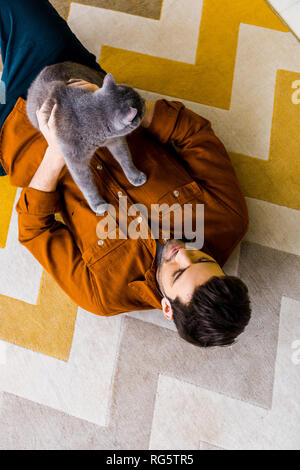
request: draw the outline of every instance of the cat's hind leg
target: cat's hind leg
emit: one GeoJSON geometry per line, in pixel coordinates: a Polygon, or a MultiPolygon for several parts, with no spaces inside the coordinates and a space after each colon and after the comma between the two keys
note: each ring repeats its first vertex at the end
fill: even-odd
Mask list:
{"type": "Polygon", "coordinates": [[[89,166],[85,167],[80,167],[73,164],[69,166],[67,165],[74,180],[77,185],[83,194],[93,212],[98,215],[102,215],[108,210],[109,204],[105,200],[99,193],[98,189],[94,181],[93,175],[91,170],[89,166]]]}
{"type": "Polygon", "coordinates": [[[109,205],[99,193],[97,186],[95,182],[91,168],[89,167],[89,163],[94,153],[94,150],[89,152],[89,154],[82,158],[83,153],[80,149],[80,147],[76,149],[60,143],[61,148],[68,168],[72,177],[88,203],[91,209],[95,214],[100,215],[104,214],[108,209],[109,205]]]}

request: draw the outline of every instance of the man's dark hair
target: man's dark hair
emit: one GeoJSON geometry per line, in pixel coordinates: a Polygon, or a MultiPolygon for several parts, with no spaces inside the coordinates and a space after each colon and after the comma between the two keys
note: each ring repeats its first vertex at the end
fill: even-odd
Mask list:
{"type": "Polygon", "coordinates": [[[241,334],[249,322],[251,315],[250,301],[248,294],[248,289],[244,282],[237,277],[224,275],[220,277],[215,276],[211,278],[205,283],[195,288],[193,295],[189,303],[185,304],[180,301],[178,297],[174,300],[169,299],[173,312],[173,318],[179,334],[182,338],[191,343],[200,347],[217,346],[224,346],[233,344],[237,336],[241,334]]]}

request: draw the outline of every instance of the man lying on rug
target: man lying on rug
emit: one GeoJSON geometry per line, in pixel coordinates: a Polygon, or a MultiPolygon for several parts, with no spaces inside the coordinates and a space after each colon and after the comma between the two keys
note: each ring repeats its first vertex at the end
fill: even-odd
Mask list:
{"type": "MultiPolygon", "coordinates": [[[[6,85],[6,105],[0,105],[0,156],[3,174],[8,173],[12,185],[24,188],[17,206],[19,218],[19,240],[54,278],[61,287],[79,306],[95,314],[109,316],[131,311],[161,309],[167,319],[174,321],[180,336],[189,342],[199,346],[220,346],[232,344],[248,324],[250,317],[250,305],[247,287],[238,277],[225,275],[222,267],[247,230],[248,218],[246,203],[229,157],[221,141],[215,136],[209,121],[189,110],[180,102],[161,99],[153,103],[147,103],[147,110],[143,122],[127,139],[134,162],[147,176],[147,183],[138,187],[132,186],[106,148],[97,149],[91,164],[100,194],[118,210],[120,200],[126,200],[128,205],[143,204],[151,215],[151,205],[192,205],[193,227],[196,223],[196,206],[204,203],[204,245],[194,249],[177,239],[164,240],[149,237],[134,239],[123,235],[119,226],[118,237],[99,239],[99,223],[107,214],[99,218],[90,208],[68,171],[56,138],[55,124],[52,118],[46,120],[42,110],[38,114],[42,134],[31,125],[26,114],[26,99],[29,86],[45,66],[64,61],[74,61],[102,71],[95,57],[85,49],[47,0],[15,0],[11,2],[0,0],[1,50],[4,67],[2,79],[6,85]],[[63,221],[59,221],[54,215],[60,212],[63,221]]],[[[150,219],[140,216],[138,220],[150,234],[150,219]]],[[[174,220],[169,233],[175,235],[174,220]]]]}

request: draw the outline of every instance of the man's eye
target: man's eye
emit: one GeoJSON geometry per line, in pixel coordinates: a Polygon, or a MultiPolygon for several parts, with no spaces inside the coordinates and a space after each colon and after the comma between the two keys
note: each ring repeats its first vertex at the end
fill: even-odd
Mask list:
{"type": "Polygon", "coordinates": [[[184,270],[180,270],[176,271],[173,275],[173,281],[175,282],[176,280],[180,275],[183,271],[184,270]]]}

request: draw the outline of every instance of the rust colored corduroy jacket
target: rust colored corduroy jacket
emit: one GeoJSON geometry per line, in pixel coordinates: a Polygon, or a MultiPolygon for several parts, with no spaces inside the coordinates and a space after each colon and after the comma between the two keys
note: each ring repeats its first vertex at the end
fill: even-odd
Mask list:
{"type": "MultiPolygon", "coordinates": [[[[47,143],[42,135],[30,123],[26,114],[26,102],[20,97],[13,110],[7,118],[0,132],[0,160],[10,177],[11,184],[23,188],[17,207],[19,219],[19,240],[53,277],[67,294],[82,308],[99,315],[113,315],[128,311],[161,308],[160,299],[155,280],[157,247],[154,239],[107,238],[100,246],[97,225],[100,219],[89,208],[66,167],[62,172],[57,191],[48,193],[27,187],[40,164],[47,148],[47,143]],[[61,221],[54,215],[61,212],[61,221]]],[[[148,175],[147,183],[140,187],[133,187],[127,180],[121,168],[106,148],[100,148],[93,157],[91,164],[100,192],[107,201],[118,208],[120,195],[127,196],[127,206],[138,203],[146,205],[149,215],[151,204],[193,204],[204,204],[204,245],[202,250],[215,258],[221,267],[247,231],[248,215],[244,197],[228,155],[221,141],[215,136],[209,121],[186,108],[183,103],[161,99],[156,102],[153,120],[148,129],[138,128],[127,139],[136,166],[148,175]]],[[[142,223],[151,226],[145,217],[142,223]]]]}

